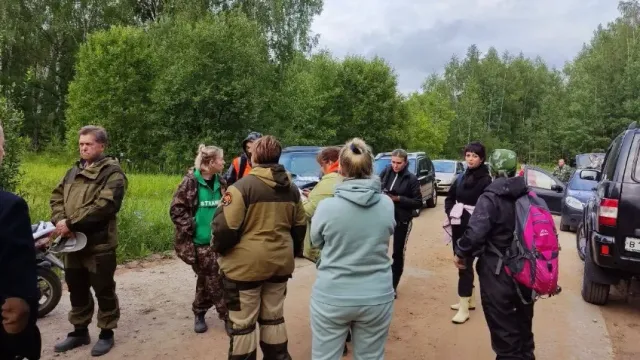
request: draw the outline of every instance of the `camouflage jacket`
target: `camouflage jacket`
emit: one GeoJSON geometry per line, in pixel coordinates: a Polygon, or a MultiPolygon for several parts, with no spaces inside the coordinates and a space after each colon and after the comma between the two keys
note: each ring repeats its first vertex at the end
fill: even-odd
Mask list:
{"type": "Polygon", "coordinates": [[[83,162],[79,161],[71,168],[53,191],[50,201],[50,205],[52,212],[51,221],[55,224],[61,220],[66,219],[69,230],[73,232],[83,232],[87,237],[87,245],[84,251],[93,253],[114,250],[117,246],[117,225],[116,216],[121,207],[127,186],[127,179],[116,158],[106,156],[86,168],[83,162]]]}
{"type": "Polygon", "coordinates": [[[561,168],[558,166],[555,167],[553,171],[553,175],[565,183],[568,182],[573,172],[570,166],[569,165],[565,165],[561,168]]]}
{"type": "MultiPolygon", "coordinates": [[[[194,170],[192,167],[184,177],[173,197],[170,207],[170,217],[175,226],[174,250],[179,258],[189,265],[194,265],[196,261],[195,245],[193,239],[195,228],[195,223],[194,219],[198,204],[198,193],[197,195],[198,183],[194,174],[194,170]]],[[[227,184],[223,176],[218,176],[220,182],[222,193],[226,192],[227,184]]]]}

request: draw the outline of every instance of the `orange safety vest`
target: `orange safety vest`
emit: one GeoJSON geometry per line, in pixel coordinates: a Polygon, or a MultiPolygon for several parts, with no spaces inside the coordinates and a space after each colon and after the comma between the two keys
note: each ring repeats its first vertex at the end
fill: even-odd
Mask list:
{"type": "Polygon", "coordinates": [[[252,168],[251,167],[248,162],[248,160],[245,164],[244,171],[241,175],[240,172],[240,163],[241,157],[237,157],[233,160],[233,164],[236,174],[236,180],[238,180],[243,177],[247,175],[248,175],[252,168]]]}

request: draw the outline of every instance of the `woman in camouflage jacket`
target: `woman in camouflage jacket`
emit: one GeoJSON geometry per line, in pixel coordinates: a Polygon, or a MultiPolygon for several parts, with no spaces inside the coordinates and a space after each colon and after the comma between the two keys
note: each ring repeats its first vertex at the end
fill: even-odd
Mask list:
{"type": "Polygon", "coordinates": [[[227,320],[228,312],[223,297],[222,279],[220,273],[216,254],[211,247],[211,221],[223,194],[226,192],[226,182],[220,174],[224,166],[223,151],[218,147],[200,145],[194,168],[190,169],[181,182],[173,198],[170,209],[170,215],[176,229],[174,246],[177,256],[192,267],[197,276],[196,291],[192,309],[195,316],[194,331],[198,333],[205,332],[208,328],[204,318],[207,311],[214,305],[221,320],[227,320]]]}

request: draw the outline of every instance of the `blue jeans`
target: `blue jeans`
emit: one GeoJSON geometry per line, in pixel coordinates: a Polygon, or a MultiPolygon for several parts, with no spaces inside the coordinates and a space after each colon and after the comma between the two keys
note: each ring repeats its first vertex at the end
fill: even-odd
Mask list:
{"type": "Polygon", "coordinates": [[[393,302],[371,306],[335,306],[322,303],[311,298],[310,305],[310,311],[312,335],[312,360],[337,360],[341,359],[345,341],[350,328],[352,333],[353,360],[379,360],[384,359],[384,351],[393,312],[393,302]]]}

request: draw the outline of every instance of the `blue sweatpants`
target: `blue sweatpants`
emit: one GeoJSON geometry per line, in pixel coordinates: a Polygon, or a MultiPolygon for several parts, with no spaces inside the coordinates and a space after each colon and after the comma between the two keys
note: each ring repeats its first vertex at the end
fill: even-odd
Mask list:
{"type": "Polygon", "coordinates": [[[352,331],[353,360],[379,360],[384,359],[384,350],[392,317],[393,307],[393,301],[385,304],[370,306],[335,306],[322,303],[311,298],[310,305],[310,311],[312,335],[312,360],[337,360],[341,359],[349,327],[352,331]]]}

